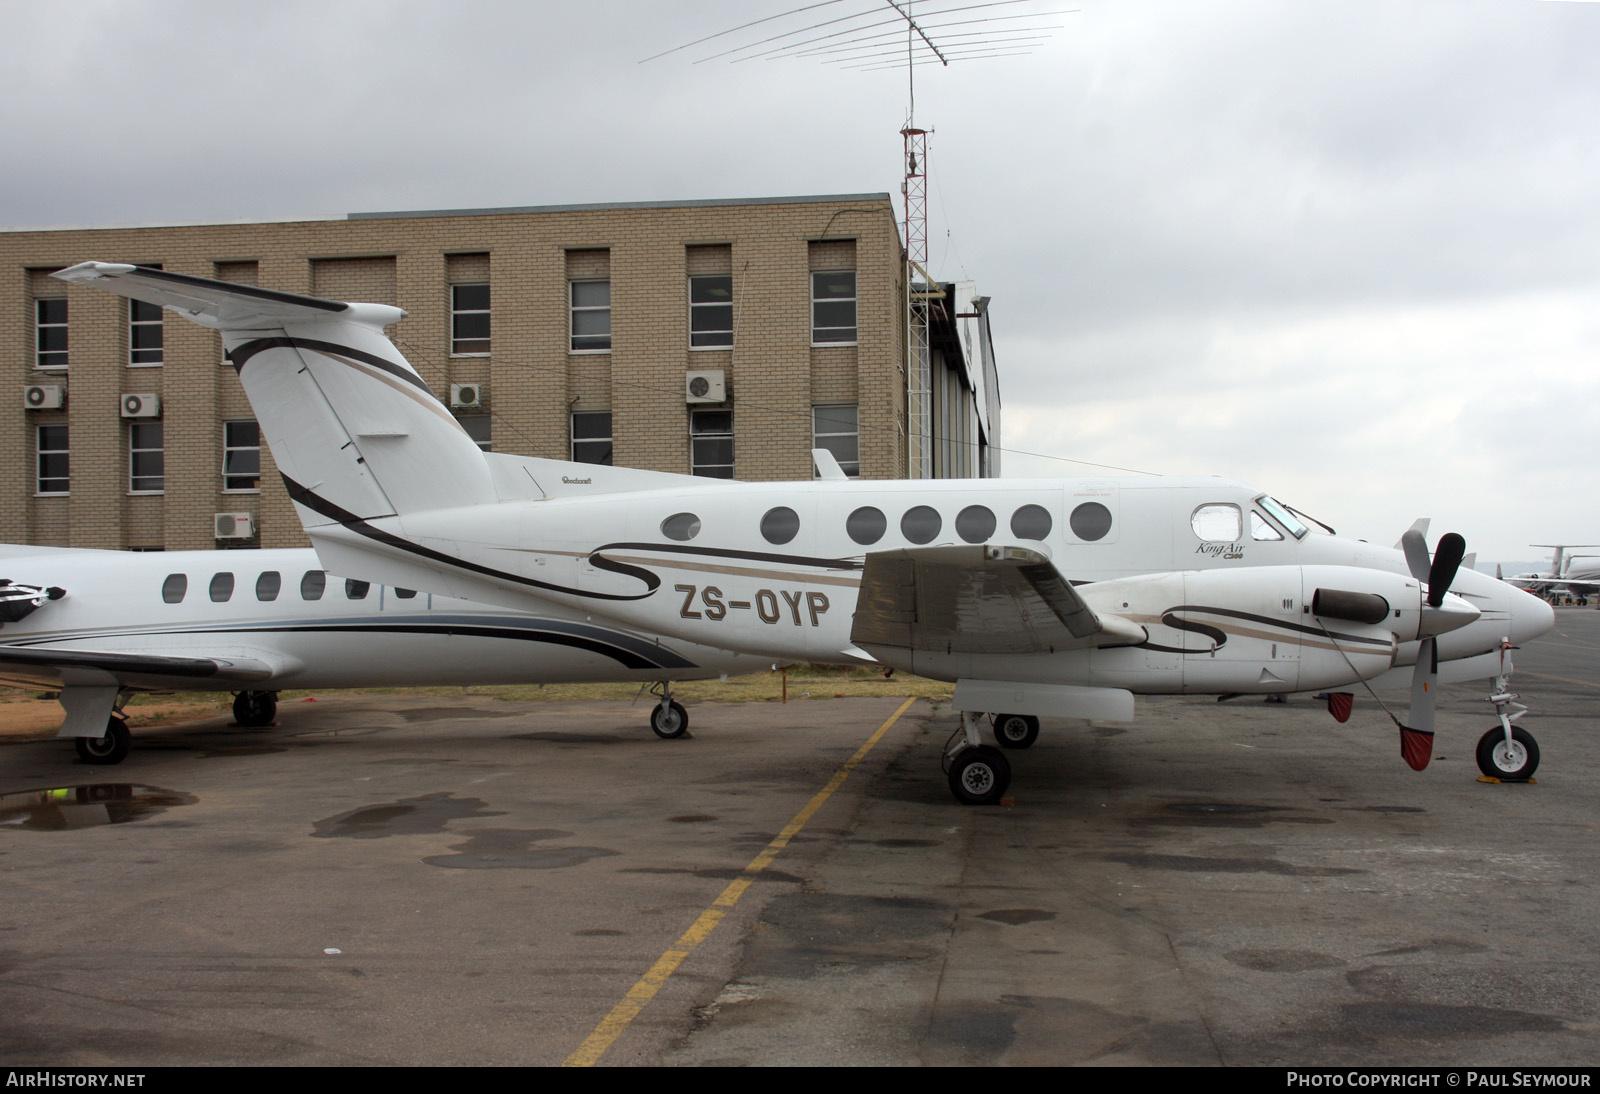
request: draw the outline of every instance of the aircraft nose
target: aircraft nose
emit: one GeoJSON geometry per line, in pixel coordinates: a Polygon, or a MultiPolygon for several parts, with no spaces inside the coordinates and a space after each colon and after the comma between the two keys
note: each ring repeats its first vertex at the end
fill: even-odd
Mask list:
{"type": "Polygon", "coordinates": [[[1514,644],[1520,644],[1538,637],[1552,629],[1554,624],[1554,609],[1546,601],[1523,590],[1512,588],[1509,607],[1511,640],[1514,644]]]}

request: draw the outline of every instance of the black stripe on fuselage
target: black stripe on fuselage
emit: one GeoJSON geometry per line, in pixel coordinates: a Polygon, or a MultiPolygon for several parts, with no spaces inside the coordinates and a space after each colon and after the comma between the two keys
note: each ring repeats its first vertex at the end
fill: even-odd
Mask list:
{"type": "MultiPolygon", "coordinates": [[[[644,550],[667,554],[679,554],[736,559],[776,564],[842,570],[862,570],[863,561],[846,558],[824,558],[698,546],[637,542],[617,542],[603,545],[591,551],[590,560],[597,566],[602,566],[602,552],[613,550],[644,550]]],[[[621,565],[604,558],[605,568],[621,565]]]]}
{"type": "Polygon", "coordinates": [[[1301,634],[1379,648],[1388,653],[1393,645],[1389,641],[1314,628],[1237,610],[1197,605],[1178,605],[1161,613],[1162,624],[1177,630],[1201,634],[1212,639],[1215,644],[1211,649],[1197,650],[1168,646],[1146,641],[1135,647],[1159,652],[1192,653],[1211,653],[1225,646],[1228,636],[1225,630],[1195,621],[1181,618],[1175,613],[1185,612],[1198,613],[1242,620],[1288,631],[1297,636],[1301,634]]]}
{"type": "Polygon", "coordinates": [[[529,587],[585,598],[610,601],[631,601],[644,599],[653,594],[660,585],[660,578],[649,570],[607,560],[605,569],[636,578],[647,586],[646,591],[638,594],[616,594],[584,590],[541,581],[468,561],[406,540],[401,537],[374,527],[363,518],[314,493],[280,472],[291,500],[335,521],[355,533],[404,552],[458,569],[529,587]]]}

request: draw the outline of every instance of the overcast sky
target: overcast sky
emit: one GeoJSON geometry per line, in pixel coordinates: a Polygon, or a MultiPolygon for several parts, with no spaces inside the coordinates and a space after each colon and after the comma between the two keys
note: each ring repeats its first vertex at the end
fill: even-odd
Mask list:
{"type": "MultiPolygon", "coordinates": [[[[1569,0],[1029,0],[1024,11],[1076,9],[1032,55],[917,69],[916,122],[930,129],[930,252],[936,277],[975,280],[992,301],[1007,448],[1158,473],[1217,474],[1249,481],[1350,534],[1392,543],[1417,515],[1463,533],[1482,559],[1536,559],[1528,542],[1600,541],[1600,5],[1569,0]]],[[[817,60],[704,61],[711,46],[640,60],[801,1],[548,3],[0,1],[0,224],[19,226],[282,218],[354,211],[886,191],[899,195],[906,73],[845,71],[817,60]]],[[[1008,475],[1092,475],[1094,467],[1009,453],[1008,475]]],[[[807,18],[869,7],[874,0],[843,0],[807,18]]],[[[919,14],[964,2],[921,0],[919,14]]]]}

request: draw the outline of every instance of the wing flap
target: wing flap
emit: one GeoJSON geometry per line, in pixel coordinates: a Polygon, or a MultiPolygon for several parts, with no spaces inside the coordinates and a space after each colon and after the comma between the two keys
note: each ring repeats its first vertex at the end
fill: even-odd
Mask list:
{"type": "Polygon", "coordinates": [[[867,554],[852,630],[852,641],[863,648],[884,647],[952,653],[1020,654],[1046,653],[1066,649],[1136,644],[1146,639],[1144,628],[1127,620],[1093,610],[1043,554],[1030,548],[1000,545],[975,545],[901,549],[867,554]]]}

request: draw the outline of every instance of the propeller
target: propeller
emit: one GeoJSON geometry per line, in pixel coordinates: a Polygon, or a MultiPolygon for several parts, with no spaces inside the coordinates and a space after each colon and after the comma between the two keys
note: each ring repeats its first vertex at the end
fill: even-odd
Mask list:
{"type": "Polygon", "coordinates": [[[1436,634],[1461,624],[1455,621],[1446,626],[1444,617],[1456,614],[1440,611],[1465,555],[1465,539],[1457,533],[1448,533],[1441,537],[1430,561],[1424,535],[1414,527],[1402,535],[1401,544],[1410,573],[1428,588],[1418,632],[1423,635],[1413,676],[1408,724],[1401,724],[1401,748],[1403,759],[1415,770],[1423,770],[1430,761],[1434,734],[1438,664],[1436,634]]]}

